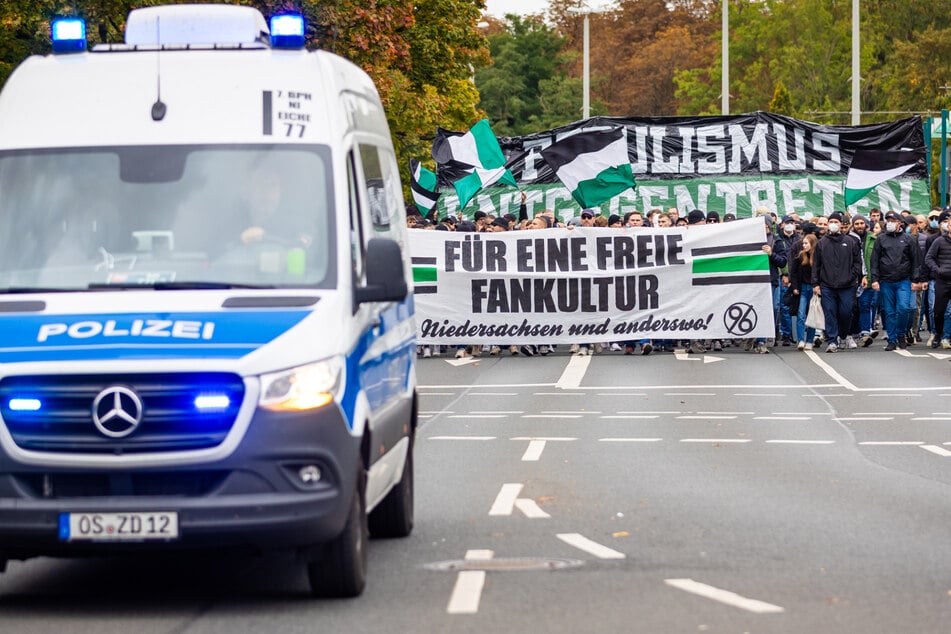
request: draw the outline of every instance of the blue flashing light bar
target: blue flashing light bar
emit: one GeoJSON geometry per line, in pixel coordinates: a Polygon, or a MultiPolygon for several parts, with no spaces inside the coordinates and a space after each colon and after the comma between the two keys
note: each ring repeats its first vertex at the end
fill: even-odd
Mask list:
{"type": "Polygon", "coordinates": [[[194,401],[194,407],[200,411],[219,411],[228,409],[231,404],[230,396],[217,394],[204,394],[196,397],[194,401]]]}
{"type": "Polygon", "coordinates": [[[305,44],[305,25],[303,15],[292,13],[283,14],[272,16],[270,22],[271,44],[272,48],[279,48],[294,49],[303,48],[305,44]]]}
{"type": "Polygon", "coordinates": [[[8,406],[11,411],[16,411],[20,412],[25,411],[39,411],[42,406],[41,400],[34,398],[11,398],[8,403],[8,406]]]}
{"type": "Polygon", "coordinates": [[[57,18],[52,21],[51,26],[51,30],[52,48],[54,53],[74,53],[86,51],[87,46],[85,22],[79,18],[57,18]]]}

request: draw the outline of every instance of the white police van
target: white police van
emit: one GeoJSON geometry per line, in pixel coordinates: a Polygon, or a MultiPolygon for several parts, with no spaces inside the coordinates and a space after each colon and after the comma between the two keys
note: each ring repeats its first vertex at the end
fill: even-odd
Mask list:
{"type": "Polygon", "coordinates": [[[304,51],[304,25],[300,15],[275,15],[269,25],[254,8],[217,5],[175,5],[135,10],[127,17],[125,43],[87,48],[83,22],[69,19],[53,23],[53,55],[28,58],[12,75],[0,95],[0,562],[37,556],[82,556],[215,546],[262,552],[291,548],[306,562],[312,591],[321,596],[354,596],[364,589],[367,535],[406,536],[413,527],[413,445],[416,422],[415,341],[403,201],[397,165],[381,101],[368,75],[332,53],[304,51]]]}

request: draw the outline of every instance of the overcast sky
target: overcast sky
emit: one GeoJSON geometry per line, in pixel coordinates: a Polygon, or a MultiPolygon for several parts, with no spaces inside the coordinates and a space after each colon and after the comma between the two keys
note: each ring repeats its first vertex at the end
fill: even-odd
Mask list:
{"type": "MultiPolygon", "coordinates": [[[[507,13],[514,13],[522,15],[546,12],[549,4],[549,0],[486,0],[487,12],[488,14],[501,18],[507,13]]],[[[612,0],[588,0],[587,5],[593,9],[598,9],[612,4],[612,0]]]]}

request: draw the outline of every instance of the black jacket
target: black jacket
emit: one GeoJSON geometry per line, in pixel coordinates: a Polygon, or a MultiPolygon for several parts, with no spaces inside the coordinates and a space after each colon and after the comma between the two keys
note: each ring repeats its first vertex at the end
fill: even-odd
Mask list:
{"type": "Polygon", "coordinates": [[[926,263],[928,268],[935,279],[939,279],[945,281],[951,281],[951,236],[946,235],[936,239],[930,248],[926,257],[926,263]]]}
{"type": "Polygon", "coordinates": [[[920,250],[917,239],[913,236],[902,232],[880,234],[875,242],[871,256],[869,283],[882,282],[896,282],[906,280],[914,282],[923,281],[920,250]]]}
{"type": "Polygon", "coordinates": [[[812,274],[812,284],[835,289],[840,289],[857,286],[862,276],[863,264],[861,247],[858,240],[845,234],[836,234],[828,233],[819,240],[815,250],[812,274]]]}

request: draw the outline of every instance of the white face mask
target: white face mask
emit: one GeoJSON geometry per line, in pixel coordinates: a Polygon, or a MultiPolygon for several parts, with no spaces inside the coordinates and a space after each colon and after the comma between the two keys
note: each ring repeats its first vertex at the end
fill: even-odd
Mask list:
{"type": "Polygon", "coordinates": [[[841,227],[839,223],[837,222],[830,222],[828,226],[828,229],[829,233],[835,234],[839,233],[841,227]]]}
{"type": "Polygon", "coordinates": [[[893,233],[897,231],[897,222],[893,222],[889,221],[891,222],[886,222],[886,231],[890,233],[893,233]]]}
{"type": "Polygon", "coordinates": [[[948,232],[949,228],[949,224],[947,221],[940,223],[940,228],[941,232],[946,233],[948,232]]]}
{"type": "Polygon", "coordinates": [[[795,231],[795,225],[791,224],[785,224],[783,227],[783,231],[787,236],[792,235],[795,231]]]}

